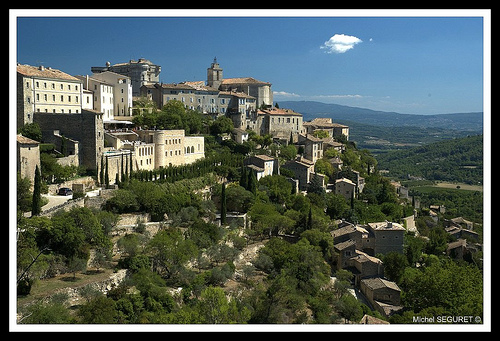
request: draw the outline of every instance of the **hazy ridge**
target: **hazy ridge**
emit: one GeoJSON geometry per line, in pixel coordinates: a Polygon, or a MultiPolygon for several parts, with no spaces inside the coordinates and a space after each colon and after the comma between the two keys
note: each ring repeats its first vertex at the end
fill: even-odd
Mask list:
{"type": "Polygon", "coordinates": [[[334,121],[338,122],[345,121],[357,122],[370,125],[389,127],[402,127],[400,126],[427,128],[441,128],[482,133],[483,129],[483,112],[452,113],[428,115],[404,114],[393,112],[378,111],[365,108],[355,107],[311,101],[280,101],[278,103],[281,108],[289,108],[304,115],[304,121],[310,120],[316,117],[332,117],[334,121]]]}

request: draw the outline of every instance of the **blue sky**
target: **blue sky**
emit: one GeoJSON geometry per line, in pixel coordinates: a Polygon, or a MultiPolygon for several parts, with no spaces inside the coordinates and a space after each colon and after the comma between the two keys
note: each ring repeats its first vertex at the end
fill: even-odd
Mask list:
{"type": "Polygon", "coordinates": [[[16,20],[17,38],[16,61],[25,64],[50,66],[71,74],[91,74],[91,66],[102,66],[108,61],[115,64],[143,57],[162,67],[160,78],[164,83],[199,80],[206,80],[206,71],[215,56],[223,69],[225,77],[251,77],[272,83],[275,101],[294,100],[310,100],[413,114],[433,114],[457,112],[483,111],[483,11],[454,11],[451,18],[446,12],[416,12],[408,11],[396,17],[393,12],[349,12],[349,16],[339,16],[333,11],[314,11],[312,18],[309,11],[290,11],[282,18],[282,11],[233,12],[199,11],[181,11],[181,18],[176,11],[118,11],[98,11],[74,12],[54,12],[47,10],[26,12],[18,11],[16,20]]]}

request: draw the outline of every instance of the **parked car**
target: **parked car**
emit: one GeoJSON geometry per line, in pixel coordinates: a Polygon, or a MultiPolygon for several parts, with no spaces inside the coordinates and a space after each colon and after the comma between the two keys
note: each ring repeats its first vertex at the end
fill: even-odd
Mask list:
{"type": "Polygon", "coordinates": [[[59,195],[65,195],[63,196],[72,195],[73,193],[73,192],[70,188],[64,187],[63,187],[59,189],[58,194],[59,195]]]}

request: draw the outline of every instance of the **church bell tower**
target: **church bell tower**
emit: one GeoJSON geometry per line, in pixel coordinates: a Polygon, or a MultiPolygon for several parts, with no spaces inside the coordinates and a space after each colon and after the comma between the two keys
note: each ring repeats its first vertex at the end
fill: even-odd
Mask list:
{"type": "Polygon", "coordinates": [[[207,68],[207,85],[214,88],[219,89],[220,86],[222,82],[223,76],[223,70],[219,65],[217,61],[217,60],[216,56],[211,64],[210,68],[207,68]]]}

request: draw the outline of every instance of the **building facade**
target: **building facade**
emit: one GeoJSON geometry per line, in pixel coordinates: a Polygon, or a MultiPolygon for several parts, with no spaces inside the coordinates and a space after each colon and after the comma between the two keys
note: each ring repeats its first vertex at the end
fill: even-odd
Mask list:
{"type": "Polygon", "coordinates": [[[289,141],[291,136],[296,136],[299,134],[304,132],[303,123],[303,118],[302,114],[294,112],[293,110],[287,109],[281,109],[273,107],[272,108],[254,111],[247,120],[246,128],[255,131],[257,134],[262,135],[269,134],[278,139],[289,141]]]}
{"type": "Polygon", "coordinates": [[[204,158],[204,136],[185,136],[185,130],[127,130],[114,132],[109,130],[106,134],[106,141],[113,148],[110,150],[128,150],[132,152],[133,170],[150,170],[193,163],[198,160],[204,158]]]}
{"type": "Polygon", "coordinates": [[[151,61],[140,57],[139,60],[131,60],[126,63],[120,63],[112,65],[108,62],[106,62],[106,66],[102,67],[91,67],[92,73],[96,74],[109,71],[129,77],[131,81],[132,89],[132,96],[140,96],[140,90],[141,86],[159,83],[159,75],[161,71],[161,66],[153,64],[151,61]]]}
{"type": "Polygon", "coordinates": [[[79,165],[91,170],[95,170],[99,167],[101,155],[104,151],[104,127],[103,114],[94,110],[83,110],[78,114],[50,113],[34,115],[34,122],[40,126],[42,133],[42,140],[50,141],[55,134],[57,134],[78,142],[79,148],[77,152],[79,165]]]}
{"type": "Polygon", "coordinates": [[[109,71],[106,71],[92,75],[92,78],[103,81],[112,86],[113,88],[113,111],[114,119],[131,119],[132,113],[133,98],[132,91],[132,83],[130,77],[119,74],[114,72],[109,71]]]}
{"type": "MultiPolygon", "coordinates": [[[[113,85],[103,80],[91,77],[87,76],[75,76],[82,80],[83,84],[84,90],[91,91],[92,105],[91,109],[103,113],[103,119],[105,123],[113,120],[114,114],[114,89],[113,85]]],[[[87,105],[86,100],[84,100],[86,106],[87,105]]]]}
{"type": "Polygon", "coordinates": [[[78,114],[82,112],[82,99],[83,89],[81,80],[59,70],[48,67],[41,66],[37,67],[28,65],[23,65],[17,64],[17,125],[21,126],[28,123],[33,123],[33,118],[35,114],[42,114],[46,113],[57,114],[78,114]]]}
{"type": "Polygon", "coordinates": [[[35,185],[34,184],[35,170],[37,165],[40,170],[40,159],[39,142],[21,135],[16,135],[17,143],[17,171],[21,176],[23,178],[28,178],[31,182],[31,186],[35,185]]]}

